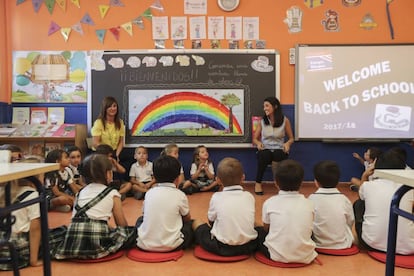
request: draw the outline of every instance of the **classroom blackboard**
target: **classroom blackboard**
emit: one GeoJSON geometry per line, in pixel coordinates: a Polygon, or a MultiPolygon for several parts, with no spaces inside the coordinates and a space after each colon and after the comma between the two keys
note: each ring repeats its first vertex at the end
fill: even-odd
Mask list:
{"type": "Polygon", "coordinates": [[[260,116],[263,112],[263,99],[270,96],[279,96],[279,53],[273,50],[152,50],[146,51],[91,52],[91,107],[89,119],[91,123],[97,118],[102,100],[105,96],[112,96],[117,99],[121,116],[127,128],[126,144],[164,144],[168,143],[233,145],[237,146],[250,145],[252,137],[252,116],[260,116]]]}

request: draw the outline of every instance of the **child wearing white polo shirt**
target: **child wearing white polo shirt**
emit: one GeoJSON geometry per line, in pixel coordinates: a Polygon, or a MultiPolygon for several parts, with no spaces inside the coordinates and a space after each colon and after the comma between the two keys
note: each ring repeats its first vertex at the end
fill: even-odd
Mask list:
{"type": "Polygon", "coordinates": [[[179,178],[181,165],[175,157],[165,155],[160,157],[153,162],[153,170],[155,179],[157,184],[146,193],[143,205],[143,215],[137,221],[136,225],[138,234],[137,245],[140,249],[157,252],[167,252],[187,248],[193,244],[193,238],[192,221],[187,197],[181,190],[177,189],[179,178]]]}
{"type": "Polygon", "coordinates": [[[314,172],[315,184],[319,189],[307,198],[313,201],[315,214],[312,239],[315,241],[317,248],[335,249],[345,249],[351,247],[354,239],[352,229],[354,222],[354,215],[351,201],[336,188],[340,178],[340,168],[336,162],[328,160],[324,160],[317,163],[314,167],[313,172],[314,172]]]}
{"type": "Polygon", "coordinates": [[[241,184],[244,179],[244,174],[242,165],[237,159],[231,158],[225,158],[218,164],[217,179],[218,185],[224,186],[223,191],[214,193],[210,201],[208,212],[208,216],[209,224],[196,221],[193,224],[195,231],[196,242],[203,248],[208,251],[223,256],[232,256],[249,254],[256,250],[258,234],[254,227],[255,219],[255,200],[251,193],[243,190],[241,184]]]}
{"type": "Polygon", "coordinates": [[[134,158],[138,161],[131,165],[129,176],[130,176],[130,181],[132,184],[132,190],[134,194],[134,198],[139,200],[144,199],[146,192],[155,184],[155,180],[153,176],[153,166],[152,162],[148,161],[148,153],[147,149],[143,146],[138,146],[135,150],[134,158]]]}
{"type": "Polygon", "coordinates": [[[284,160],[279,163],[278,168],[275,174],[275,180],[280,190],[278,194],[266,200],[263,205],[262,212],[263,227],[264,231],[259,231],[259,240],[258,249],[269,258],[275,261],[286,263],[311,263],[317,256],[315,249],[315,244],[311,238],[313,225],[314,210],[312,201],[304,197],[299,191],[304,175],[304,170],[301,164],[293,160],[284,160]]]}

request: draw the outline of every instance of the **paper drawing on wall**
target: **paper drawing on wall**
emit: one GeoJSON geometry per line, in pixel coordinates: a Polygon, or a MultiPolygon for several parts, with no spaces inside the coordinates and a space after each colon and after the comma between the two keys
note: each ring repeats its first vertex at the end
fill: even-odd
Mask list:
{"type": "Polygon", "coordinates": [[[17,51],[13,53],[13,66],[12,102],[64,102],[68,103],[75,102],[86,102],[87,98],[88,70],[86,61],[87,57],[86,52],[82,51],[65,51],[61,52],[53,51],[42,52],[28,51],[17,51]]]}
{"type": "Polygon", "coordinates": [[[132,136],[244,136],[244,102],[243,89],[199,89],[192,91],[184,90],[129,90],[128,96],[129,100],[129,117],[128,119],[130,132],[132,136]]]}

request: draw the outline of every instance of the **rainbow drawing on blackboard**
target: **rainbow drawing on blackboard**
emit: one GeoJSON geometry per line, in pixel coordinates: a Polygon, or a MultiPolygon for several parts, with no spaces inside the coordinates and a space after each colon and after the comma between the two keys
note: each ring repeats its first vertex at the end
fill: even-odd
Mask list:
{"type": "Polygon", "coordinates": [[[202,89],[197,91],[163,90],[145,90],[145,92],[138,90],[130,90],[129,100],[136,100],[132,107],[130,103],[129,115],[134,114],[134,107],[138,113],[136,117],[130,118],[131,136],[236,136],[240,136],[244,135],[243,115],[244,111],[243,89],[202,89]],[[141,104],[146,101],[146,106],[142,108],[137,107],[137,104],[141,104]]]}

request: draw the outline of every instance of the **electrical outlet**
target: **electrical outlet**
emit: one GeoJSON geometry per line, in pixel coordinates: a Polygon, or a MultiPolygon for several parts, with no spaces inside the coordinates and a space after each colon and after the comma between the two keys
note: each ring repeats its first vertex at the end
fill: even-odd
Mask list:
{"type": "Polygon", "coordinates": [[[295,48],[290,48],[289,51],[289,64],[295,64],[295,48]]]}

